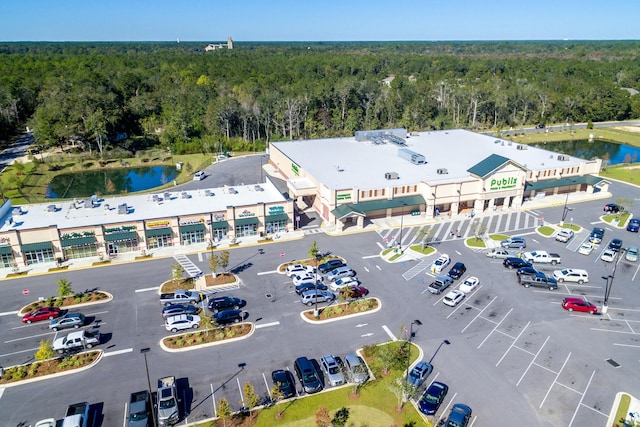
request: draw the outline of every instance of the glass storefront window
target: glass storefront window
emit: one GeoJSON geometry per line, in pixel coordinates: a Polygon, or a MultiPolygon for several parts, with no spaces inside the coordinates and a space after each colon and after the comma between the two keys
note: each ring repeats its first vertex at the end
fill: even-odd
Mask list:
{"type": "Polygon", "coordinates": [[[227,238],[228,230],[225,226],[224,228],[219,228],[213,229],[212,234],[212,238],[214,242],[218,242],[227,238]]]}
{"type": "Polygon", "coordinates": [[[271,233],[284,232],[286,229],[287,225],[287,221],[285,220],[280,221],[267,222],[266,225],[266,229],[267,233],[271,233]]]}
{"type": "Polygon", "coordinates": [[[128,240],[115,241],[111,242],[107,242],[107,252],[109,256],[114,256],[120,253],[132,252],[138,249],[138,243],[137,239],[126,239],[128,240]]]}
{"type": "Polygon", "coordinates": [[[0,256],[0,262],[2,265],[2,267],[13,267],[15,261],[13,255],[11,254],[3,254],[1,255],[0,256]]]}
{"type": "Polygon", "coordinates": [[[27,265],[48,262],[54,262],[54,255],[52,249],[43,249],[45,250],[40,250],[24,252],[23,255],[27,265]]]}
{"type": "Polygon", "coordinates": [[[200,243],[205,241],[205,234],[204,230],[197,230],[195,231],[189,231],[181,233],[181,238],[184,245],[188,245],[196,243],[200,243]]]}
{"type": "Polygon", "coordinates": [[[157,248],[173,246],[172,237],[168,235],[161,235],[163,236],[158,236],[150,237],[146,238],[148,239],[147,245],[149,249],[157,248]]]}
{"type": "Polygon", "coordinates": [[[97,245],[92,243],[91,245],[87,245],[73,246],[64,248],[64,254],[67,259],[73,259],[89,257],[97,256],[97,245]]]}
{"type": "Polygon", "coordinates": [[[257,233],[257,224],[247,224],[243,225],[239,225],[235,227],[235,233],[236,237],[246,237],[255,236],[257,233]]]}

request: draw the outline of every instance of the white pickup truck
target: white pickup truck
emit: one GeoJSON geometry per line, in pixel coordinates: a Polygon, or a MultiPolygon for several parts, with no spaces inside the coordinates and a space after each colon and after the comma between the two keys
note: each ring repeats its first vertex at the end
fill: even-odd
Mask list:
{"type": "Polygon", "coordinates": [[[62,354],[66,352],[78,351],[87,348],[91,348],[100,343],[100,331],[92,332],[85,330],[81,330],[67,334],[67,336],[56,339],[53,343],[53,348],[57,353],[62,354]]]}
{"type": "Polygon", "coordinates": [[[547,263],[552,265],[561,264],[561,258],[559,254],[555,253],[549,253],[545,251],[534,251],[530,252],[525,252],[522,257],[525,261],[535,263],[547,263]]]}

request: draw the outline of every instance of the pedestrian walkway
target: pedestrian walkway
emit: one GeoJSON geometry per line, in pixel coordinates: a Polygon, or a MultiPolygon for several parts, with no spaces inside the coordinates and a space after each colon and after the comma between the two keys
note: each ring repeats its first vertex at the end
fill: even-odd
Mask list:
{"type": "Polygon", "coordinates": [[[183,267],[185,272],[189,275],[190,278],[196,278],[202,275],[203,273],[185,254],[181,254],[179,255],[174,255],[174,259],[183,267]]]}

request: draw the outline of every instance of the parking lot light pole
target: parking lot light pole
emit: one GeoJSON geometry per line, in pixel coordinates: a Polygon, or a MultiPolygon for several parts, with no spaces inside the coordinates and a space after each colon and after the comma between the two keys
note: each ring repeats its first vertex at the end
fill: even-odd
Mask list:
{"type": "Polygon", "coordinates": [[[603,276],[606,282],[605,287],[605,293],[603,302],[603,306],[601,312],[603,314],[607,314],[608,308],[608,301],[611,291],[616,271],[617,265],[619,261],[621,254],[627,250],[626,248],[620,248],[614,260],[614,266],[611,275],[607,276],[603,276]]]}
{"type": "Polygon", "coordinates": [[[442,341],[438,347],[429,361],[430,365],[432,362],[442,346],[445,345],[449,345],[450,343],[450,341],[446,339],[442,341]]]}
{"type": "MultiPolygon", "coordinates": [[[[568,212],[573,210],[573,208],[567,206],[570,192],[569,190],[566,194],[566,195],[561,222],[563,225],[566,218],[568,212]]],[[[569,181],[573,184],[575,184],[575,181],[573,180],[569,181]]]]}
{"type": "Polygon", "coordinates": [[[315,255],[315,268],[314,277],[315,297],[315,301],[314,318],[318,318],[319,314],[318,305],[318,292],[317,294],[318,289],[317,284],[318,286],[318,269],[319,255],[317,252],[315,255]]]}
{"type": "Polygon", "coordinates": [[[148,389],[150,401],[151,410],[152,424],[155,427],[157,426],[156,422],[155,411],[152,392],[151,387],[149,372],[147,358],[147,353],[150,352],[150,348],[147,347],[140,350],[144,357],[146,373],[148,385],[148,389]]]}
{"type": "Polygon", "coordinates": [[[410,327],[408,339],[407,363],[406,366],[406,383],[408,386],[409,380],[409,371],[410,361],[411,343],[413,335],[413,325],[415,324],[419,326],[423,324],[422,323],[419,319],[415,319],[415,320],[411,322],[410,327]]]}
{"type": "Polygon", "coordinates": [[[403,227],[404,209],[407,205],[403,201],[402,205],[402,209],[400,217],[401,217],[401,222],[399,235],[398,246],[398,250],[401,254],[402,252],[402,243],[403,227]]]}

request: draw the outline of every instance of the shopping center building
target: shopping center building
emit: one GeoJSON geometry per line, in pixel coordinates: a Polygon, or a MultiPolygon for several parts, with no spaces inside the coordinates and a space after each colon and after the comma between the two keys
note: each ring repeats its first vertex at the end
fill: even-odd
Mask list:
{"type": "Polygon", "coordinates": [[[249,236],[276,234],[287,230],[292,223],[293,213],[293,201],[285,197],[268,178],[264,183],[259,184],[186,191],[178,191],[116,197],[103,199],[96,196],[82,200],[26,205],[15,207],[7,200],[0,208],[0,267],[10,267],[68,259],[98,256],[115,256],[123,252],[146,251],[167,246],[190,245],[201,243],[214,243],[227,239],[238,239],[249,236]]]}
{"type": "Polygon", "coordinates": [[[504,208],[520,209],[526,200],[560,194],[578,192],[591,193],[608,190],[608,182],[598,176],[601,166],[601,159],[587,160],[463,130],[433,131],[407,134],[405,128],[392,130],[358,131],[354,137],[280,142],[270,143],[270,162],[286,180],[290,198],[294,199],[299,209],[313,208],[318,211],[324,220],[340,229],[350,226],[361,228],[366,226],[368,220],[403,215],[419,215],[427,220],[439,215],[448,215],[468,212],[471,216],[479,212],[504,208]]]}

